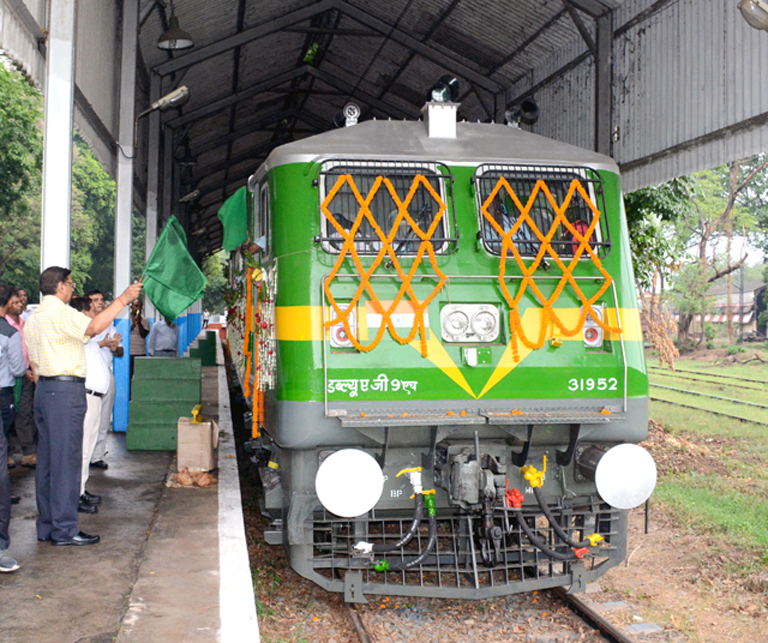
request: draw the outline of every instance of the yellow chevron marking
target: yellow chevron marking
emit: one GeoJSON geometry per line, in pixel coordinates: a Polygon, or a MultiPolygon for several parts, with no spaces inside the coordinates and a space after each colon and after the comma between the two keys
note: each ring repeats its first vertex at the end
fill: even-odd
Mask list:
{"type": "MultiPolygon", "coordinates": [[[[466,392],[474,398],[477,398],[469,385],[460,369],[451,358],[441,342],[430,329],[428,330],[427,349],[427,359],[428,359],[466,392]]],[[[421,345],[420,340],[416,339],[409,344],[413,348],[421,354],[421,345]]]]}

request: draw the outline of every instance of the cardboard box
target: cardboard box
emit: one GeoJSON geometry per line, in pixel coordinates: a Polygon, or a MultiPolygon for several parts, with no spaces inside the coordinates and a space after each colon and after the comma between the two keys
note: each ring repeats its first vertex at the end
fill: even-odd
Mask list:
{"type": "Polygon", "coordinates": [[[198,424],[192,424],[192,418],[182,417],[178,419],[177,430],[177,470],[180,471],[186,467],[190,472],[209,471],[215,468],[215,451],[218,445],[218,436],[219,430],[217,424],[213,421],[205,421],[198,424]]]}

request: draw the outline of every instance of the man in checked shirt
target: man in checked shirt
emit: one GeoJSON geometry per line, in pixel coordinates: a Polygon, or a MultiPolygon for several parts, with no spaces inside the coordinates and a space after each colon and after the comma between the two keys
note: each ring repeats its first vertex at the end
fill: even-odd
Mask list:
{"type": "Polygon", "coordinates": [[[95,318],[88,318],[67,305],[72,298],[75,286],[69,269],[53,266],[42,272],[40,279],[41,303],[27,321],[25,331],[30,357],[38,377],[34,406],[39,435],[36,475],[37,535],[40,541],[50,540],[55,545],[90,545],[99,542],[99,536],[86,534],[78,529],[83,430],[83,424],[86,408],[85,378],[86,370],[84,344],[109,326],[123,307],[140,295],[142,283],[132,284],[95,318]]]}

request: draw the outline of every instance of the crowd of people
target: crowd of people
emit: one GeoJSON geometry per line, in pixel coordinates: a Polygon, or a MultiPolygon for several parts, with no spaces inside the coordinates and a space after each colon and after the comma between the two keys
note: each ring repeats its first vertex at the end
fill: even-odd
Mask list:
{"type": "MultiPolygon", "coordinates": [[[[20,501],[12,495],[8,469],[18,465],[35,468],[36,499],[38,515],[36,523],[37,539],[58,546],[96,544],[100,536],[84,533],[78,527],[78,513],[96,513],[102,498],[86,489],[90,468],[106,469],[106,439],[110,426],[115,389],[112,360],[123,355],[122,338],[112,323],[124,306],[131,305],[130,356],[145,355],[144,343],[150,332],[148,323],[141,315],[140,295],[142,283],[134,283],[108,305],[102,291],[94,290],[77,297],[69,269],[54,266],[46,269],[40,276],[41,303],[33,312],[27,309],[27,292],[0,283],[0,572],[13,572],[20,566],[9,552],[9,526],[12,503],[20,501]]],[[[154,345],[159,356],[169,354],[170,349],[163,333],[175,326],[170,322],[158,335],[154,345]]]]}

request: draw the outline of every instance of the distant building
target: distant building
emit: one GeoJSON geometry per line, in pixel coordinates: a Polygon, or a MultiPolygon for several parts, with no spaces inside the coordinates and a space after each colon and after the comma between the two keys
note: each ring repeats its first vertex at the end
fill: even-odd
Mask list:
{"type": "MultiPolygon", "coordinates": [[[[763,301],[763,295],[768,284],[758,281],[744,282],[743,294],[741,290],[741,284],[737,282],[731,285],[731,299],[729,307],[726,284],[710,287],[707,295],[711,303],[710,307],[711,312],[704,316],[704,323],[719,324],[725,324],[727,320],[728,310],[730,308],[733,319],[734,328],[741,328],[744,336],[756,333],[766,336],[766,324],[759,324],[758,320],[761,312],[766,311],[766,305],[763,301]]],[[[694,318],[693,326],[699,328],[701,323],[700,314],[694,318]]],[[[674,314],[674,320],[679,322],[679,314],[674,314]]]]}

